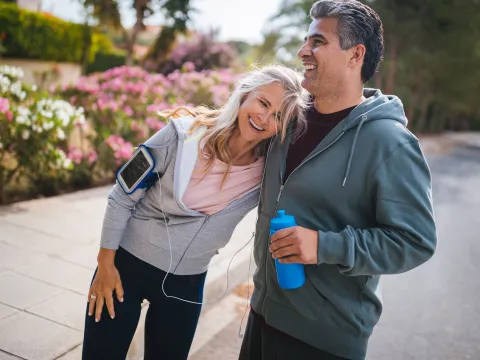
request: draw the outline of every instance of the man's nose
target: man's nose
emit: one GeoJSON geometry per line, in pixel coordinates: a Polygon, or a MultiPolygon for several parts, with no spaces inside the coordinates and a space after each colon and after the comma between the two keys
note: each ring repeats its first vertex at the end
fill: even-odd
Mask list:
{"type": "Polygon", "coordinates": [[[298,51],[297,54],[298,57],[303,58],[305,56],[309,56],[311,52],[310,49],[310,48],[306,42],[298,51]]]}

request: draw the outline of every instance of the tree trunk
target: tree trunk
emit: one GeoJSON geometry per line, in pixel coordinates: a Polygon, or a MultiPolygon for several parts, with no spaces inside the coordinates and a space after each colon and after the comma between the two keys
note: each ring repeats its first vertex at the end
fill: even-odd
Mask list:
{"type": "Polygon", "coordinates": [[[173,48],[176,42],[176,37],[177,31],[172,27],[164,27],[156,39],[154,44],[150,49],[145,58],[143,64],[144,69],[148,71],[152,71],[161,72],[161,69],[173,48]]]}
{"type": "MultiPolygon", "coordinates": [[[[427,115],[428,109],[431,103],[431,99],[429,97],[425,97],[421,103],[419,120],[417,125],[418,125],[417,131],[421,132],[425,130],[427,121],[428,121],[427,115]]],[[[435,118],[432,118],[431,121],[435,122],[435,118]]]]}
{"type": "Polygon", "coordinates": [[[90,58],[90,52],[92,41],[91,27],[88,24],[88,18],[86,22],[84,25],[83,31],[84,39],[84,45],[82,50],[82,54],[81,67],[82,75],[86,74],[90,58]]]}
{"type": "Polygon", "coordinates": [[[398,42],[398,39],[396,35],[392,35],[389,37],[390,43],[389,47],[388,64],[388,71],[386,80],[385,91],[386,94],[391,94],[395,85],[395,81],[397,68],[398,42]]]}
{"type": "Polygon", "coordinates": [[[143,0],[141,1],[139,0],[135,2],[136,20],[135,24],[132,29],[130,34],[125,29],[124,37],[125,35],[126,49],[127,52],[126,57],[126,66],[132,66],[134,61],[134,48],[138,34],[143,30],[144,26],[143,22],[145,17],[144,9],[145,9],[149,0],[143,0]]]}
{"type": "Polygon", "coordinates": [[[381,70],[376,73],[375,72],[374,79],[374,85],[376,89],[382,89],[382,74],[381,70]]]}

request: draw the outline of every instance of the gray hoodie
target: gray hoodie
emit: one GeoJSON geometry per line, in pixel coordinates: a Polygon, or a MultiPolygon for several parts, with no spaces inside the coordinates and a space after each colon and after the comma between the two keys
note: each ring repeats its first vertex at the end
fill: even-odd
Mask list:
{"type": "Polygon", "coordinates": [[[167,222],[171,241],[172,257],[171,273],[181,275],[199,274],[205,272],[213,256],[227,244],[236,226],[248,212],[258,205],[260,184],[239,198],[233,201],[223,210],[212,215],[207,215],[190,209],[181,201],[189,182],[198,156],[198,142],[205,129],[201,129],[190,135],[187,133],[194,119],[190,115],[171,121],[168,125],[145,142],[155,159],[155,171],[159,173],[162,182],[156,181],[154,185],[147,190],[139,189],[128,196],[116,183],[108,195],[108,203],[104,219],[100,247],[110,249],[116,249],[120,246],[138,258],[164,271],[168,271],[171,259],[169,243],[164,214],[167,222]],[[160,184],[162,197],[160,202],[160,184]]]}

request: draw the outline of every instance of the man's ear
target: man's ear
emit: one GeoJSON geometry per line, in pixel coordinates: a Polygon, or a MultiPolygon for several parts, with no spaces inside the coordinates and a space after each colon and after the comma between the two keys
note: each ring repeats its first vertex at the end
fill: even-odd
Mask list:
{"type": "Polygon", "coordinates": [[[350,49],[350,55],[349,64],[353,67],[355,67],[359,65],[359,64],[363,64],[364,58],[366,53],[366,49],[364,45],[362,44],[358,44],[350,49]]]}

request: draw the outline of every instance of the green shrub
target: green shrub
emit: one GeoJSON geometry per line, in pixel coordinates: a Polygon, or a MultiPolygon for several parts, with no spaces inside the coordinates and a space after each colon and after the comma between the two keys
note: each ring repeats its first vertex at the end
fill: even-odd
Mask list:
{"type": "Polygon", "coordinates": [[[21,179],[28,192],[36,194],[51,195],[58,192],[67,181],[73,165],[67,154],[68,136],[74,127],[83,126],[85,119],[83,109],[74,107],[66,101],[58,99],[27,85],[22,82],[23,74],[22,69],[6,66],[0,66],[0,204],[8,200],[9,194],[8,189],[21,179]]]}
{"type": "Polygon", "coordinates": [[[51,61],[80,63],[85,50],[91,42],[89,57],[90,61],[94,59],[95,53],[102,48],[113,47],[110,40],[105,35],[94,32],[92,28],[58,19],[45,14],[21,9],[14,5],[0,3],[0,34],[4,34],[3,46],[7,49],[2,56],[51,61]]]}
{"type": "Polygon", "coordinates": [[[116,50],[109,52],[105,52],[101,50],[95,54],[95,58],[92,62],[88,64],[87,69],[87,74],[97,72],[101,72],[117,67],[125,65],[126,59],[126,55],[125,51],[120,50],[116,50]]]}

